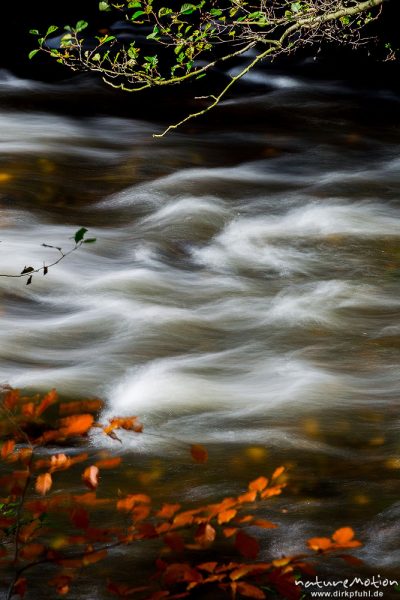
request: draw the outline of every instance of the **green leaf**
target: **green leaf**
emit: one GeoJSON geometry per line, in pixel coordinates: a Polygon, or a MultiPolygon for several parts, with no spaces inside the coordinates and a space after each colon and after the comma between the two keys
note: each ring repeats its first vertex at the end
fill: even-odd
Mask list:
{"type": "Polygon", "coordinates": [[[40,49],[35,49],[30,52],[29,53],[28,57],[30,58],[28,59],[31,59],[38,53],[40,49]]]}
{"type": "Polygon", "coordinates": [[[128,8],[137,8],[142,6],[141,2],[139,1],[132,1],[128,3],[128,8]]]}
{"type": "Polygon", "coordinates": [[[54,25],[50,25],[46,33],[46,37],[57,30],[58,30],[58,27],[54,25]]]}
{"type": "Polygon", "coordinates": [[[195,5],[186,3],[188,4],[182,4],[180,11],[180,14],[187,15],[192,14],[197,8],[195,5]]]}
{"type": "Polygon", "coordinates": [[[30,29],[32,30],[29,30],[29,33],[33,35],[40,35],[38,30],[34,29],[30,29]]]}
{"type": "Polygon", "coordinates": [[[101,57],[100,53],[96,53],[92,58],[92,61],[97,62],[99,62],[101,58],[101,57]]]}
{"type": "Polygon", "coordinates": [[[203,73],[201,74],[196,77],[196,80],[200,79],[206,76],[206,73],[203,73]]]}
{"type": "Polygon", "coordinates": [[[297,13],[301,11],[302,7],[301,2],[293,2],[291,5],[291,9],[293,13],[297,13]]]}
{"type": "Polygon", "coordinates": [[[214,9],[214,8],[210,10],[210,15],[214,17],[217,17],[222,15],[223,13],[223,11],[219,9],[214,9]]]}
{"type": "Polygon", "coordinates": [[[96,242],[96,238],[89,238],[85,240],[84,239],[83,243],[87,244],[96,242]]]}
{"type": "Polygon", "coordinates": [[[160,18],[169,14],[173,13],[173,11],[171,8],[163,7],[159,9],[158,13],[158,17],[160,18]]]}
{"type": "Polygon", "coordinates": [[[137,19],[138,17],[143,15],[146,14],[145,11],[141,10],[137,10],[131,17],[132,22],[133,21],[137,19]]]}
{"type": "Polygon", "coordinates": [[[27,280],[26,283],[26,285],[30,285],[32,281],[32,275],[30,275],[27,280]]]}
{"type": "Polygon", "coordinates": [[[105,0],[99,2],[99,11],[110,11],[111,9],[109,3],[105,0]]]}
{"type": "Polygon", "coordinates": [[[26,274],[31,272],[35,270],[34,269],[33,267],[27,267],[25,266],[23,270],[22,269],[21,274],[26,274]]]}
{"type": "Polygon", "coordinates": [[[88,231],[87,228],[83,227],[76,231],[76,232],[74,235],[74,237],[75,243],[79,243],[84,237],[87,231],[88,231]]]}
{"type": "Polygon", "coordinates": [[[75,31],[78,33],[82,31],[86,28],[88,27],[88,22],[84,21],[85,20],[81,20],[79,21],[78,21],[75,27],[75,31]]]}

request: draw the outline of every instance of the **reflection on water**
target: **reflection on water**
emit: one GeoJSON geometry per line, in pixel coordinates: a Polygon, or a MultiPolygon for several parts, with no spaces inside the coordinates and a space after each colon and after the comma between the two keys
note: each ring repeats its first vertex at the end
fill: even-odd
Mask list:
{"type": "MultiPolygon", "coordinates": [[[[23,281],[1,278],[1,380],[14,386],[47,389],[55,386],[65,395],[98,395],[106,399],[110,414],[140,414],[147,430],[138,443],[144,456],[160,453],[178,460],[182,442],[198,440],[209,445],[214,456],[225,457],[214,464],[207,493],[229,493],[230,486],[283,461],[293,468],[289,493],[275,503],[277,514],[286,505],[290,526],[284,530],[273,552],[299,550],[304,537],[325,523],[353,524],[369,542],[361,553],[372,566],[392,567],[400,558],[394,544],[399,534],[398,360],[400,343],[399,248],[400,134],[392,125],[399,99],[360,96],[340,87],[289,85],[288,78],[269,82],[272,92],[226,103],[226,120],[217,130],[179,133],[157,142],[150,137],[158,125],[114,117],[75,118],[32,112],[0,112],[1,273],[16,273],[27,264],[40,265],[55,252],[40,246],[42,242],[68,247],[73,230],[84,224],[98,240],[95,245],[83,248],[27,288],[23,281]],[[375,108],[379,121],[367,120],[375,108]]],[[[25,86],[5,81],[1,88],[26,91],[25,86]]],[[[183,484],[179,474],[167,473],[177,487],[183,484]]],[[[195,481],[190,482],[191,495],[197,494],[195,481]]],[[[45,94],[58,91],[46,85],[45,94]]]]}

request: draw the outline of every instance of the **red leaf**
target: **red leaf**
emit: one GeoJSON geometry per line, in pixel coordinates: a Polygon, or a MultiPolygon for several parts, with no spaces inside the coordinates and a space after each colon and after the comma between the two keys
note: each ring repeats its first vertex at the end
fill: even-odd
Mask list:
{"type": "Polygon", "coordinates": [[[183,539],[179,534],[175,532],[171,532],[166,534],[163,539],[164,539],[165,544],[175,552],[179,553],[184,551],[185,547],[185,544],[183,539]]]}
{"type": "Polygon", "coordinates": [[[205,447],[199,444],[193,444],[195,445],[191,445],[190,451],[192,457],[195,462],[202,464],[206,463],[208,459],[208,452],[205,447]]]}
{"type": "Polygon", "coordinates": [[[93,490],[97,488],[99,483],[99,468],[93,465],[88,467],[84,470],[84,471],[82,475],[82,479],[86,485],[89,489],[93,490]]]}
{"type": "Polygon", "coordinates": [[[89,526],[89,515],[87,511],[82,507],[77,506],[72,509],[70,513],[70,517],[72,522],[74,526],[80,529],[87,529],[89,526]]]}
{"type": "Polygon", "coordinates": [[[172,586],[178,583],[185,582],[202,582],[202,575],[197,571],[186,564],[180,563],[174,563],[167,566],[163,574],[163,578],[164,584],[168,587],[172,586]]]}
{"type": "Polygon", "coordinates": [[[257,519],[252,522],[252,525],[267,529],[273,529],[278,527],[278,525],[271,522],[267,520],[257,519]]]}
{"type": "Polygon", "coordinates": [[[51,489],[52,485],[52,477],[50,473],[43,473],[45,474],[40,474],[37,478],[35,486],[36,491],[41,494],[44,495],[51,489]]]}
{"type": "Polygon", "coordinates": [[[13,587],[13,589],[14,593],[18,595],[23,599],[25,595],[27,590],[27,581],[25,577],[20,577],[15,583],[13,587]]]}
{"type": "Polygon", "coordinates": [[[257,540],[244,532],[239,531],[236,536],[235,542],[235,546],[239,553],[244,557],[250,559],[255,559],[259,552],[259,545],[257,540]]]}
{"type": "Polygon", "coordinates": [[[20,391],[18,390],[10,390],[5,396],[3,400],[4,405],[8,410],[12,410],[16,405],[20,398],[20,391]]]}

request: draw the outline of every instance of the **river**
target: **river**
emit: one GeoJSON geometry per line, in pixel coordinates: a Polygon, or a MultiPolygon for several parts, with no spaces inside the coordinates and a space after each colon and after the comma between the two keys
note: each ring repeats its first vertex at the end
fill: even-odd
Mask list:
{"type": "Polygon", "coordinates": [[[372,573],[395,573],[400,560],[399,443],[400,252],[399,241],[400,151],[399,98],[389,91],[356,89],[338,82],[314,82],[284,74],[258,72],[256,91],[227,101],[214,117],[159,140],[151,138],[163,125],[130,117],[98,113],[92,82],[45,84],[22,80],[4,73],[0,82],[0,273],[16,274],[26,265],[38,266],[54,258],[58,251],[42,247],[42,243],[71,248],[73,233],[83,225],[98,242],[83,247],[27,286],[22,279],[0,278],[0,382],[25,389],[46,390],[55,387],[63,396],[98,396],[106,400],[106,415],[140,415],[146,432],[124,442],[155,472],[151,485],[161,494],[165,480],[185,498],[206,498],[211,494],[227,495],[254,475],[268,473],[281,462],[289,468],[289,486],[284,495],[271,503],[271,516],[282,525],[279,536],[264,532],[271,554],[302,551],[307,535],[325,535],[341,525],[352,525],[366,545],[358,553],[372,573]],[[205,444],[210,450],[209,479],[183,459],[188,442],[205,444]],[[53,101],[76,102],[77,93],[95,115],[78,117],[47,109],[53,101]]]}

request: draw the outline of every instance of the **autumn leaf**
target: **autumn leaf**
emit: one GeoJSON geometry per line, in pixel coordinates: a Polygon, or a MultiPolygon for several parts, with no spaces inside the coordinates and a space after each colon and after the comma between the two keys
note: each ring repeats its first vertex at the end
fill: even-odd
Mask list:
{"type": "Polygon", "coordinates": [[[354,539],[355,534],[353,529],[349,527],[342,527],[334,532],[332,536],[332,540],[334,541],[336,547],[347,548],[351,548],[358,547],[362,545],[359,541],[354,539]]]}
{"type": "Polygon", "coordinates": [[[35,411],[35,415],[37,416],[41,416],[46,409],[52,404],[56,402],[58,395],[55,389],[53,389],[45,395],[42,399],[40,403],[37,407],[35,411]]]}
{"type": "Polygon", "coordinates": [[[238,530],[238,528],[232,527],[228,527],[230,528],[225,528],[223,529],[223,533],[224,537],[229,538],[236,534],[236,533],[238,530]]]}
{"type": "Polygon", "coordinates": [[[57,594],[62,595],[66,595],[69,591],[70,584],[73,579],[71,575],[60,574],[48,581],[48,585],[55,587],[57,594]]]}
{"type": "Polygon", "coordinates": [[[257,540],[251,536],[242,531],[239,531],[236,536],[235,543],[235,547],[242,556],[249,559],[255,559],[259,552],[259,545],[257,540]]]}
{"type": "Polygon", "coordinates": [[[4,407],[10,410],[14,409],[20,398],[20,391],[16,389],[17,390],[11,390],[7,392],[3,400],[4,407]]]}
{"type": "Polygon", "coordinates": [[[68,457],[63,453],[55,455],[52,455],[50,461],[50,471],[53,472],[57,470],[61,470],[69,468],[71,464],[71,459],[68,457]]]}
{"type": "Polygon", "coordinates": [[[261,492],[262,491],[267,487],[268,483],[268,479],[262,476],[251,482],[250,483],[248,487],[250,491],[257,491],[261,492]]]}
{"type": "Polygon", "coordinates": [[[278,525],[271,522],[267,520],[257,519],[255,520],[253,520],[252,525],[263,528],[268,529],[273,529],[278,527],[278,525]]]}
{"type": "Polygon", "coordinates": [[[203,578],[199,572],[188,565],[183,563],[175,563],[168,565],[163,574],[163,581],[166,586],[169,587],[182,582],[201,582],[203,578]]]}
{"type": "Polygon", "coordinates": [[[165,535],[163,539],[165,544],[175,552],[179,553],[183,552],[185,548],[185,544],[183,539],[178,533],[174,532],[170,532],[165,535]]]}
{"type": "Polygon", "coordinates": [[[83,507],[77,506],[72,509],[70,513],[70,517],[71,521],[74,525],[76,527],[80,529],[87,529],[89,526],[89,515],[87,511],[83,507]]]}
{"type": "Polygon", "coordinates": [[[3,443],[1,451],[1,456],[3,460],[7,458],[13,451],[15,447],[15,441],[16,440],[10,439],[3,443]]]}
{"type": "Polygon", "coordinates": [[[320,551],[322,552],[331,548],[332,546],[332,541],[328,538],[324,537],[318,538],[320,537],[316,537],[314,538],[308,539],[307,544],[309,548],[315,551],[320,551]]]}
{"type": "Polygon", "coordinates": [[[107,551],[108,550],[105,549],[85,554],[83,558],[83,565],[86,566],[96,563],[103,559],[107,557],[107,551]]]}
{"type": "Polygon", "coordinates": [[[61,435],[65,437],[78,436],[86,434],[92,425],[94,421],[93,415],[89,414],[81,414],[67,417],[60,419],[59,427],[59,431],[61,435]]]}
{"type": "Polygon", "coordinates": [[[14,584],[12,589],[15,594],[20,596],[23,599],[26,593],[27,589],[27,581],[25,577],[19,577],[15,583],[14,584]]]}
{"type": "Polygon", "coordinates": [[[222,524],[227,523],[233,519],[236,515],[237,514],[237,510],[233,509],[229,509],[221,512],[218,515],[218,524],[222,524]]]}
{"type": "Polygon", "coordinates": [[[86,485],[89,489],[93,490],[97,488],[99,483],[99,470],[97,466],[91,465],[85,469],[82,475],[82,479],[86,485]]]}
{"type": "Polygon", "coordinates": [[[279,466],[281,467],[276,468],[271,477],[271,480],[274,480],[278,478],[285,471],[285,467],[283,466],[279,466]]]}
{"type": "Polygon", "coordinates": [[[202,563],[198,565],[197,564],[197,569],[203,570],[209,573],[213,573],[218,564],[217,562],[205,562],[207,563],[202,563]]]}
{"type": "Polygon", "coordinates": [[[250,503],[255,501],[257,496],[257,493],[254,489],[243,494],[239,495],[237,499],[238,503],[242,504],[245,503],[250,503]]]}
{"type": "Polygon", "coordinates": [[[195,445],[191,445],[190,449],[191,455],[194,461],[198,463],[203,464],[207,462],[208,458],[208,452],[205,447],[199,444],[193,444],[195,445]]]}
{"type": "Polygon", "coordinates": [[[139,421],[137,415],[132,417],[117,417],[110,420],[109,425],[103,427],[103,431],[108,435],[115,429],[122,429],[132,431],[139,433],[143,431],[143,425],[139,421]]]}
{"type": "Polygon", "coordinates": [[[103,405],[102,401],[97,399],[87,400],[66,402],[59,404],[59,415],[73,415],[81,413],[98,413],[101,409],[103,405]]]}
{"type": "Polygon", "coordinates": [[[164,504],[160,510],[156,513],[156,517],[165,519],[169,519],[172,518],[175,513],[181,508],[181,504],[164,504]]]}
{"type": "Polygon", "coordinates": [[[112,457],[114,458],[103,459],[96,462],[94,465],[100,469],[113,469],[120,465],[121,461],[122,461],[121,457],[112,457]]]}
{"type": "Polygon", "coordinates": [[[216,535],[216,531],[209,523],[204,523],[199,525],[194,537],[196,542],[203,548],[207,548],[212,544],[215,539],[216,535]]]}
{"type": "Polygon", "coordinates": [[[20,557],[25,560],[33,560],[37,558],[44,552],[46,548],[43,544],[39,543],[31,543],[24,546],[21,550],[19,554],[20,557]]]}
{"type": "Polygon", "coordinates": [[[52,485],[52,477],[50,473],[43,473],[38,476],[36,480],[35,488],[37,492],[43,495],[44,495],[51,489],[52,485]]]}
{"type": "Polygon", "coordinates": [[[263,591],[259,587],[243,582],[239,582],[237,585],[237,591],[242,595],[246,597],[255,599],[256,600],[264,600],[266,597],[263,591]]]}

